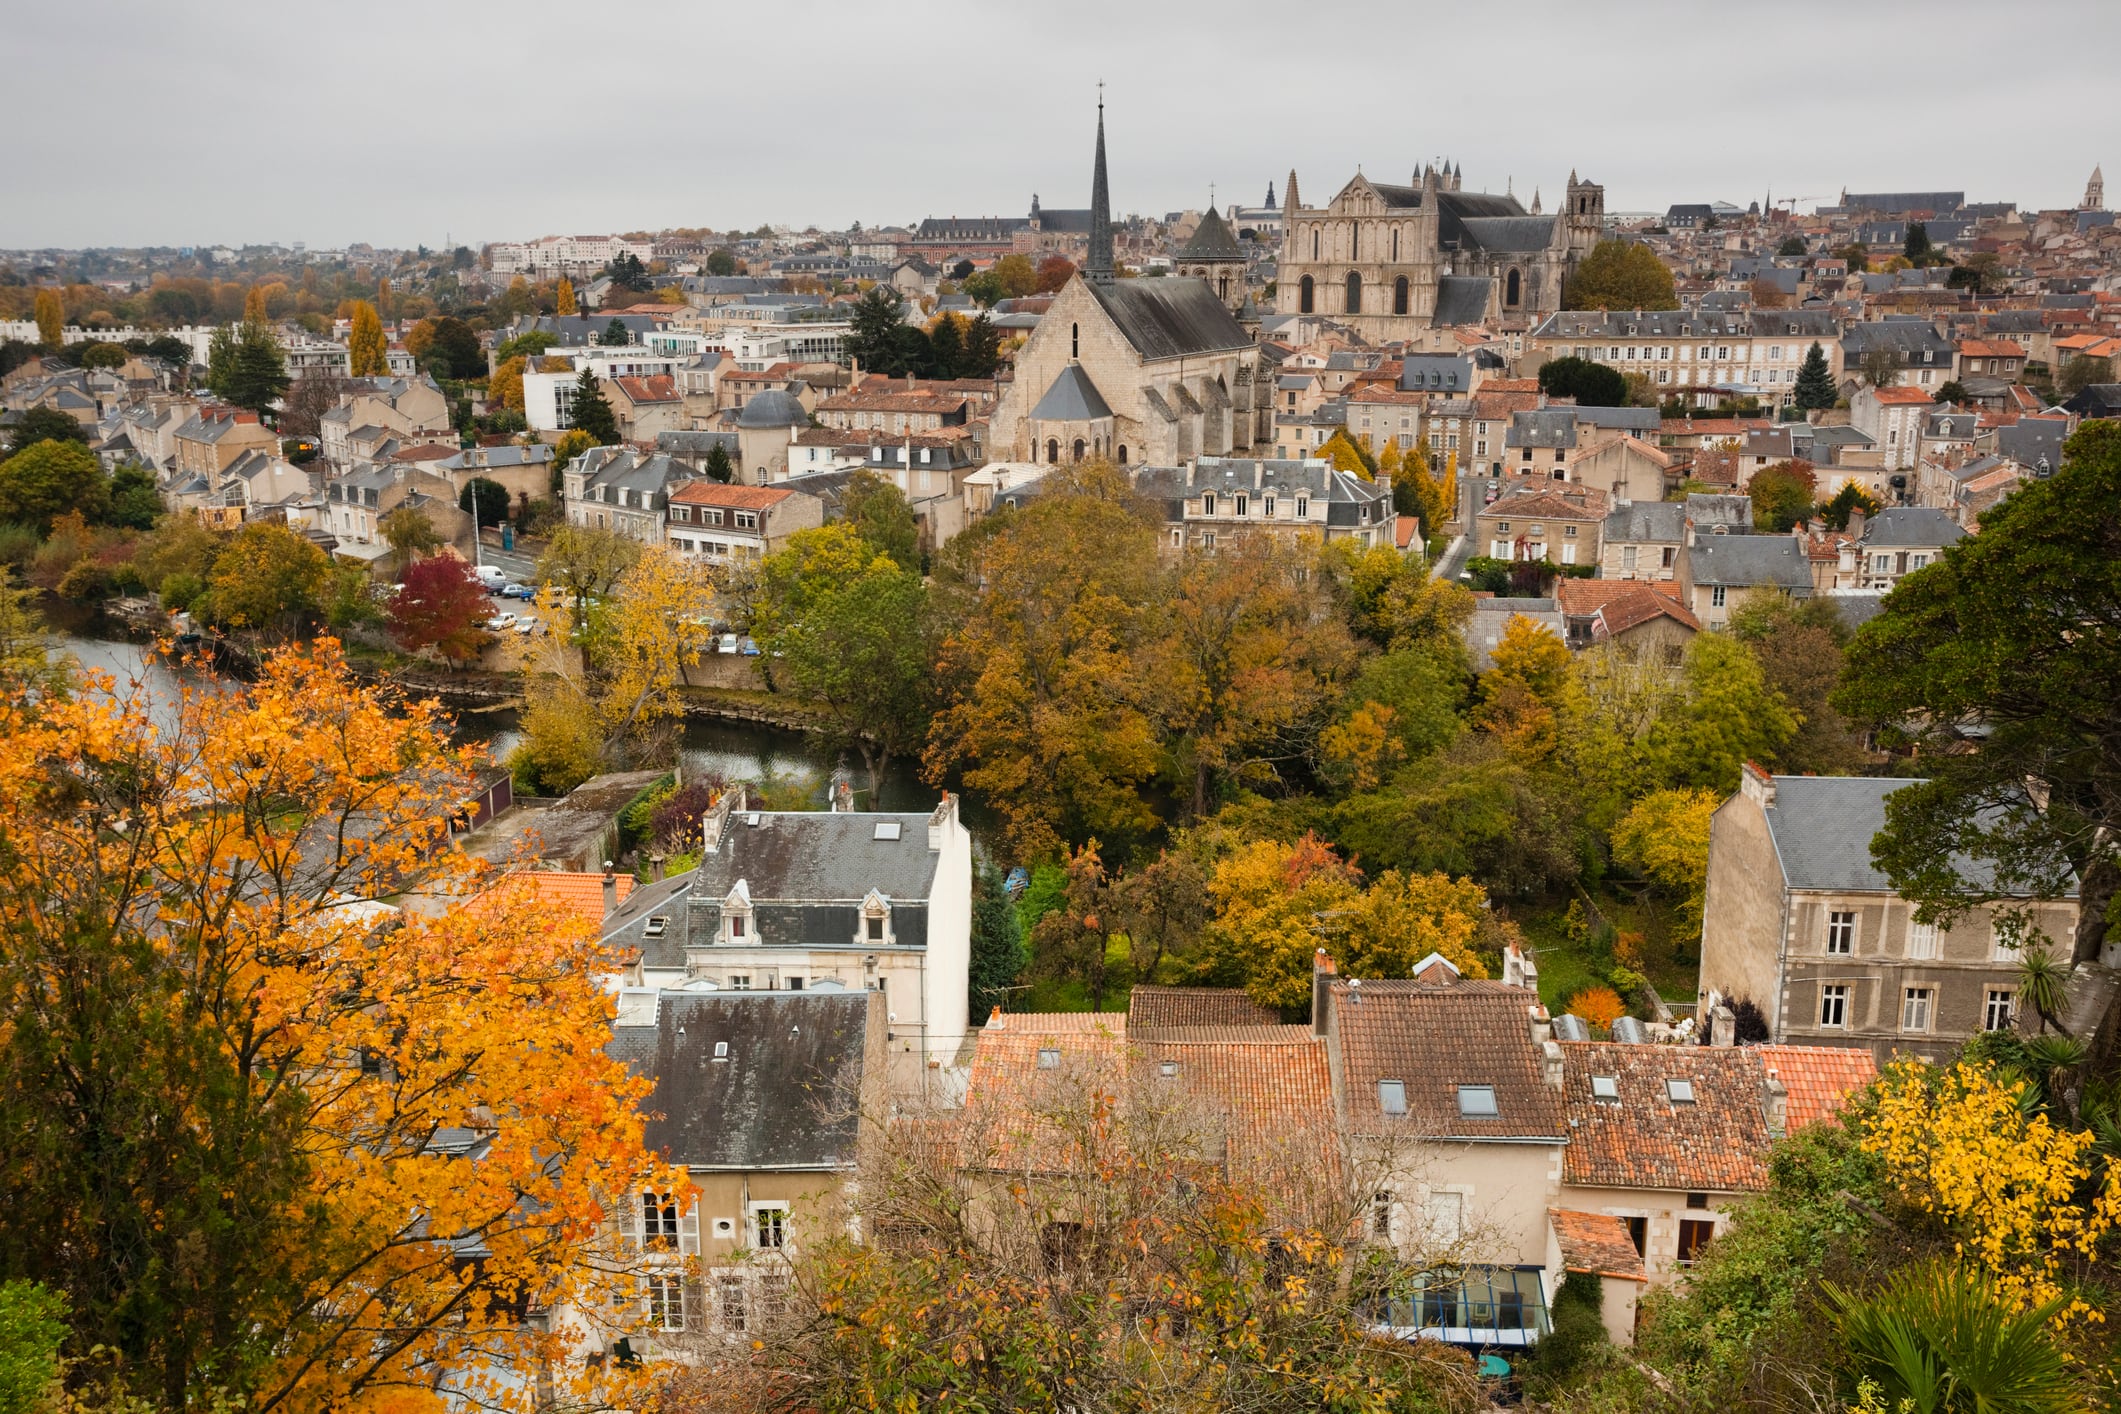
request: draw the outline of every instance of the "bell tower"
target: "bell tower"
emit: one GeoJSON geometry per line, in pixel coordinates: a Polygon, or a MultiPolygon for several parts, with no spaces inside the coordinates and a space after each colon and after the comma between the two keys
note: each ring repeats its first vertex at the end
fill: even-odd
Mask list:
{"type": "Polygon", "coordinates": [[[1563,213],[1569,228],[1569,243],[1572,251],[1580,257],[1597,244],[1604,235],[1605,193],[1602,185],[1579,178],[1572,169],[1567,185],[1563,213]]]}

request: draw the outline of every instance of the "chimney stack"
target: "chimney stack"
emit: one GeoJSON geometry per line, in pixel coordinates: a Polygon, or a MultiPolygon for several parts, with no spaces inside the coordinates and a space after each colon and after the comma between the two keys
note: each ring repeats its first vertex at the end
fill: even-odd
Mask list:
{"type": "Polygon", "coordinates": [[[1741,773],[1741,795],[1759,804],[1763,810],[1773,808],[1776,803],[1776,789],[1773,778],[1764,768],[1749,760],[1743,763],[1741,773]]]}
{"type": "Polygon", "coordinates": [[[1727,1048],[1735,1045],[1735,1014],[1728,1005],[1718,1005],[1711,1011],[1711,1046],[1727,1048]]]}
{"type": "Polygon", "coordinates": [[[726,789],[717,799],[714,805],[702,819],[702,844],[704,855],[712,855],[718,852],[719,844],[726,830],[729,816],[738,803],[742,790],[740,786],[726,789]]]}
{"type": "Polygon", "coordinates": [[[1314,950],[1314,966],[1312,1012],[1312,1028],[1315,1037],[1325,1036],[1330,1008],[1330,987],[1337,975],[1335,964],[1323,948],[1314,950]]]}
{"type": "Polygon", "coordinates": [[[1527,1008],[1530,1021],[1530,1033],[1533,1044],[1537,1047],[1543,1047],[1554,1039],[1551,1016],[1543,1005],[1533,1004],[1527,1008]]]}
{"type": "Polygon", "coordinates": [[[617,881],[612,861],[607,860],[604,865],[602,884],[603,902],[603,914],[607,918],[616,911],[618,902],[617,881]]]}
{"type": "Polygon", "coordinates": [[[940,853],[943,849],[951,829],[956,826],[958,818],[958,800],[954,793],[945,791],[928,820],[928,847],[930,851],[940,853]]]}
{"type": "Polygon", "coordinates": [[[1772,1140],[1786,1138],[1788,1132],[1787,1109],[1787,1088],[1773,1069],[1767,1072],[1764,1088],[1764,1109],[1767,1127],[1772,1140]]]}
{"type": "Polygon", "coordinates": [[[1557,1092],[1563,1091],[1565,1077],[1563,1053],[1559,1043],[1550,1039],[1540,1044],[1542,1077],[1547,1087],[1557,1092]]]}

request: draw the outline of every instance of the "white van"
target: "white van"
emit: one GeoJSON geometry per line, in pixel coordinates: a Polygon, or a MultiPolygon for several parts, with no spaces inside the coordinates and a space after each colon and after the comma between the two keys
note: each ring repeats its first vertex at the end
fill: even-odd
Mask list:
{"type": "Polygon", "coordinates": [[[489,592],[498,589],[507,579],[506,573],[497,566],[483,564],[476,567],[475,574],[479,581],[489,592]]]}

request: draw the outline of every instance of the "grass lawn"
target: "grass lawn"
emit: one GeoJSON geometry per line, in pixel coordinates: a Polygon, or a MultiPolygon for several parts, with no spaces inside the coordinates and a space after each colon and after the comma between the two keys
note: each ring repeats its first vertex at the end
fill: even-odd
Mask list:
{"type": "MultiPolygon", "coordinates": [[[[1510,907],[1510,916],[1523,930],[1539,970],[1541,1001],[1556,1015],[1565,1010],[1568,999],[1589,986],[1604,985],[1616,959],[1611,944],[1600,944],[1596,938],[1571,939],[1565,920],[1573,895],[1559,895],[1510,907]]],[[[1667,1003],[1693,1003],[1698,985],[1697,943],[1692,939],[1682,954],[1673,937],[1674,910],[1658,900],[1638,901],[1630,894],[1602,890],[1592,896],[1599,912],[1618,934],[1640,934],[1638,960],[1626,964],[1647,976],[1667,1003]]]]}

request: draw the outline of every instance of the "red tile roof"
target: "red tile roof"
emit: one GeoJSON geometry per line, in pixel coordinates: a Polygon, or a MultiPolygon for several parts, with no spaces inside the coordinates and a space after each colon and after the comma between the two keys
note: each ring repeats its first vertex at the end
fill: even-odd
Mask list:
{"type": "Polygon", "coordinates": [[[2015,343],[2001,340],[1965,339],[1958,346],[1962,356],[2024,358],[2027,352],[2015,343]]]}
{"type": "Polygon", "coordinates": [[[1404,1086],[1407,1125],[1414,1136],[1560,1142],[1566,1133],[1560,1093],[1546,1084],[1531,1031],[1531,1013],[1540,1005],[1535,992],[1490,981],[1465,981],[1437,987],[1404,980],[1363,980],[1358,989],[1342,978],[1331,982],[1332,1023],[1341,1038],[1346,1119],[1355,1133],[1378,1134],[1400,1121],[1381,1112],[1378,1081],[1397,1080],[1404,1086]],[[1497,1112],[1493,1117],[1461,1114],[1460,1086],[1485,1086],[1493,1088],[1497,1112]]]}
{"type": "MultiPolygon", "coordinates": [[[[594,924],[600,924],[605,916],[603,893],[603,875],[597,872],[553,871],[520,871],[503,878],[519,880],[532,886],[541,903],[554,910],[572,913],[594,924]]],[[[622,904],[631,894],[636,880],[629,874],[620,873],[615,876],[617,902],[622,904]]],[[[471,906],[475,909],[481,905],[475,899],[471,906]]]]}
{"type": "Polygon", "coordinates": [[[766,509],[796,493],[783,487],[762,487],[727,484],[711,480],[695,480],[671,492],[668,499],[671,503],[751,510],[766,509]]]}
{"type": "Polygon", "coordinates": [[[1869,1048],[1784,1045],[1760,1045],[1746,1048],[1762,1059],[1768,1073],[1780,1079],[1787,1090],[1786,1128],[1791,1134],[1811,1123],[1834,1118],[1846,1096],[1867,1086],[1878,1075],[1875,1057],[1869,1048]]]}
{"type": "Polygon", "coordinates": [[[1928,391],[1918,388],[1896,385],[1882,388],[1873,388],[1869,390],[1875,401],[1887,405],[1926,405],[1935,401],[1928,391]]]}
{"type": "Polygon", "coordinates": [[[624,376],[614,380],[633,404],[681,401],[681,397],[670,374],[644,376],[624,376]]]}
{"type": "Polygon", "coordinates": [[[1714,1192],[1760,1191],[1767,1186],[1765,1156],[1769,1141],[1765,1105],[1765,1067],[1754,1050],[1726,1047],[1586,1042],[1563,1043],[1569,1140],[1564,1156],[1564,1182],[1578,1186],[1714,1192]],[[1617,1082],[1617,1099],[1603,1099],[1594,1095],[1593,1077],[1611,1077],[1617,1082]],[[1668,1081],[1690,1082],[1692,1102],[1674,1100],[1668,1081]]]}
{"type": "Polygon", "coordinates": [[[1647,1275],[1642,1255],[1636,1250],[1623,1219],[1615,1216],[1552,1208],[1548,1210],[1549,1221],[1562,1255],[1565,1271],[1646,1282],[1647,1275]]]}
{"type": "Polygon", "coordinates": [[[1171,987],[1141,985],[1131,989],[1128,1012],[1129,1024],[1135,1031],[1176,1026],[1279,1025],[1280,1016],[1254,1002],[1242,988],[1171,987]]]}

